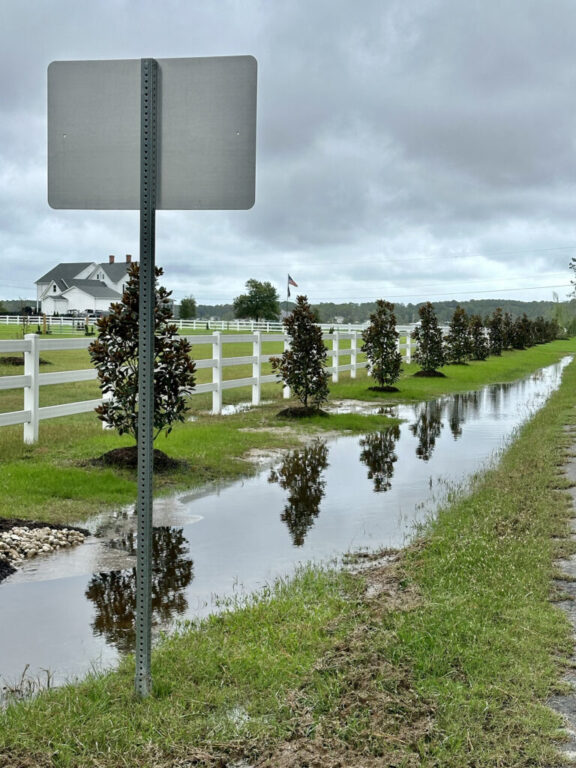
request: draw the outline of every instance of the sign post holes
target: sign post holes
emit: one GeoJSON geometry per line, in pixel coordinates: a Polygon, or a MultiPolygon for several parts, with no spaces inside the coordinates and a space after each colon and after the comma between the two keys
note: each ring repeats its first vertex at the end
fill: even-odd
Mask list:
{"type": "Polygon", "coordinates": [[[53,62],[48,69],[48,203],[54,208],[101,209],[140,209],[138,428],[137,544],[135,683],[136,695],[146,698],[151,692],[152,556],[152,529],[154,402],[155,217],[157,209],[249,209],[254,204],[255,188],[256,96],[256,60],[249,56],[185,59],[150,59],[113,61],[53,62]]]}
{"type": "Polygon", "coordinates": [[[138,407],[137,522],[136,616],[136,663],[135,684],[136,692],[141,698],[149,695],[151,684],[151,605],[153,458],[154,400],[154,316],[155,294],[155,224],[157,181],[157,103],[158,69],[157,62],[152,59],[143,59],[141,63],[141,165],[140,198],[139,333],[138,407]]]}

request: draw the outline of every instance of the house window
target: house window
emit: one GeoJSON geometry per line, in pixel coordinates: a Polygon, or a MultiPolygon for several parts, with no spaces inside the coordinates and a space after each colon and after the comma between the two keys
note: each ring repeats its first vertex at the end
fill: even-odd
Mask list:
{"type": "Polygon", "coordinates": [[[57,289],[57,288],[54,284],[53,289],[53,293],[56,293],[57,289]]]}

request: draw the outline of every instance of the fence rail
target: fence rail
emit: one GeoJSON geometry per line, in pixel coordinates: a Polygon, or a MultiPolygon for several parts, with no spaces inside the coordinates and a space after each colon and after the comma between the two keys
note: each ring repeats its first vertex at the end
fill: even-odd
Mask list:
{"type": "MultiPolygon", "coordinates": [[[[73,334],[84,333],[87,318],[90,327],[97,321],[95,317],[80,315],[75,317],[67,316],[45,316],[40,314],[32,316],[13,315],[15,316],[0,315],[0,325],[10,325],[21,326],[31,333],[35,325],[43,330],[45,322],[47,330],[61,334],[73,334]]],[[[283,332],[284,328],[282,322],[267,321],[233,320],[228,321],[199,319],[189,320],[182,320],[173,320],[180,330],[200,330],[228,332],[239,332],[244,331],[252,333],[259,330],[266,333],[283,332]]],[[[332,332],[336,331],[349,333],[362,331],[369,323],[319,323],[324,332],[332,332]]],[[[417,324],[403,325],[402,328],[413,330],[417,324]]]]}
{"type": "MultiPolygon", "coordinates": [[[[39,390],[41,386],[90,381],[97,379],[96,369],[72,370],[50,373],[39,373],[40,353],[44,351],[87,349],[91,342],[91,338],[57,339],[28,334],[22,340],[0,340],[0,353],[24,353],[24,375],[0,376],[0,390],[23,389],[23,410],[0,413],[0,427],[22,424],[24,443],[33,443],[38,440],[39,422],[46,419],[83,413],[91,411],[103,402],[102,398],[40,407],[39,390]]],[[[252,387],[252,405],[260,404],[262,384],[280,382],[277,374],[263,373],[262,366],[278,353],[268,354],[263,351],[263,344],[282,343],[286,351],[289,344],[289,338],[284,333],[266,333],[255,331],[251,333],[228,335],[216,331],[209,335],[184,336],[193,346],[212,345],[212,358],[196,360],[196,368],[212,370],[212,381],[196,385],[193,395],[212,393],[212,412],[217,414],[222,412],[224,391],[244,387],[252,387]],[[224,357],[224,345],[238,342],[252,343],[252,355],[224,357]],[[252,365],[252,376],[236,379],[224,379],[223,372],[227,367],[252,365]]],[[[361,353],[360,336],[358,332],[336,332],[323,335],[328,347],[327,353],[331,362],[326,368],[336,383],[341,372],[349,372],[351,378],[355,378],[358,370],[366,368],[368,363],[358,358],[361,353]],[[348,357],[351,362],[340,364],[340,357],[348,357]]],[[[411,328],[398,328],[404,341],[398,344],[407,363],[411,361],[411,328]]],[[[283,393],[287,399],[290,395],[289,388],[284,388],[283,393]]]]}

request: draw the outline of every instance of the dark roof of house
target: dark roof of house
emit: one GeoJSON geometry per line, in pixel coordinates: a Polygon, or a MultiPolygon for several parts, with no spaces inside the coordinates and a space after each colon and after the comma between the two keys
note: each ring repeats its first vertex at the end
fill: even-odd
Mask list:
{"type": "Polygon", "coordinates": [[[125,275],[131,263],[125,262],[117,262],[113,263],[101,263],[98,265],[108,276],[111,281],[115,283],[119,282],[125,275]]]}
{"type": "Polygon", "coordinates": [[[88,267],[96,265],[105,271],[111,281],[115,283],[119,282],[125,275],[131,263],[119,261],[111,264],[107,262],[97,264],[93,262],[69,263],[60,263],[36,281],[36,284],[41,283],[48,283],[53,280],[61,291],[69,287],[78,274],[88,267]]]}
{"type": "Polygon", "coordinates": [[[79,280],[71,280],[69,288],[75,287],[96,298],[114,299],[118,300],[122,297],[120,293],[110,288],[103,282],[96,280],[81,279],[79,280]]]}
{"type": "Polygon", "coordinates": [[[92,264],[92,262],[83,262],[81,263],[60,263],[36,281],[36,283],[48,283],[54,280],[60,289],[65,290],[70,284],[73,279],[83,270],[92,264]]]}

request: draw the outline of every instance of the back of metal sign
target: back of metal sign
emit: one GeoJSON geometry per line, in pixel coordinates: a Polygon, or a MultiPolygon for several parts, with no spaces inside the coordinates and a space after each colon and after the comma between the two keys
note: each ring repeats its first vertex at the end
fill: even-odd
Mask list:
{"type": "MultiPolygon", "coordinates": [[[[179,59],[159,59],[159,155],[157,209],[247,209],[253,207],[255,196],[256,99],[257,62],[250,56],[179,59]]],[[[54,208],[83,209],[140,209],[140,60],[52,62],[48,70],[48,202],[54,208]]]]}

